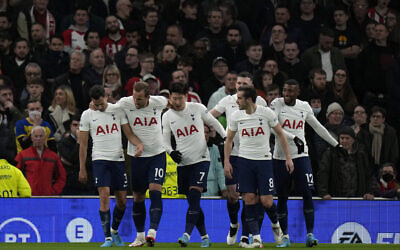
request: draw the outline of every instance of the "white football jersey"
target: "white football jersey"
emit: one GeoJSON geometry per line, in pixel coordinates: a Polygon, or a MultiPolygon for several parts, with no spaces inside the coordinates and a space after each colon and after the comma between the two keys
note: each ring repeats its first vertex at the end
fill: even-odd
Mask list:
{"type": "MultiPolygon", "coordinates": [[[[308,102],[303,101],[296,99],[296,102],[294,106],[290,106],[286,105],[283,98],[276,98],[271,104],[271,108],[277,116],[282,128],[300,139],[304,142],[304,152],[298,155],[298,150],[293,140],[288,140],[289,147],[290,153],[293,159],[301,157],[308,156],[308,149],[305,138],[305,124],[306,122],[312,126],[317,133],[329,143],[334,146],[338,143],[329,133],[318,121],[314,115],[313,111],[308,102]]],[[[275,146],[274,151],[273,158],[282,160],[286,159],[284,152],[280,144],[280,140],[275,140],[275,146]]]]}
{"type": "MultiPolygon", "coordinates": [[[[237,98],[237,94],[233,94],[235,95],[229,95],[220,100],[214,108],[214,109],[220,113],[224,113],[226,114],[227,124],[227,128],[229,128],[232,114],[236,111],[239,110],[237,103],[236,104],[237,98]]],[[[238,156],[239,144],[239,138],[236,134],[233,140],[234,144],[231,155],[234,156],[238,156]]],[[[257,96],[256,100],[256,104],[262,106],[267,107],[267,103],[266,102],[262,97],[258,96],[257,96]]]]}
{"type": "MultiPolygon", "coordinates": [[[[160,154],[165,151],[164,143],[162,135],[161,120],[161,114],[164,108],[166,108],[168,101],[164,96],[150,96],[148,107],[137,109],[132,96],[122,98],[118,101],[117,105],[122,108],[126,115],[133,133],[142,141],[144,147],[142,155],[139,157],[149,157],[160,154]]],[[[128,142],[128,155],[133,156],[136,154],[135,150],[136,146],[128,142]]]]}
{"type": "Polygon", "coordinates": [[[83,112],[80,123],[80,131],[89,131],[93,141],[92,160],[124,161],[124,157],[121,136],[121,125],[128,123],[124,113],[123,113],[121,109],[112,104],[109,104],[104,112],[89,109],[83,112]]]}
{"type": "Polygon", "coordinates": [[[211,115],[203,104],[193,103],[186,102],[186,106],[184,110],[180,111],[176,111],[172,109],[168,110],[164,115],[162,120],[163,128],[163,134],[167,151],[169,154],[172,150],[171,143],[171,132],[174,136],[176,141],[176,150],[182,152],[182,162],[178,165],[182,166],[189,165],[203,161],[210,161],[209,154],[204,132],[204,123],[214,128],[223,138],[226,137],[226,132],[220,123],[211,115]]]}
{"type": "Polygon", "coordinates": [[[270,108],[259,105],[258,104],[255,112],[251,114],[247,114],[245,110],[239,110],[234,112],[231,117],[230,130],[235,131],[239,138],[240,143],[239,148],[239,157],[241,157],[252,160],[267,160],[272,159],[269,144],[269,140],[271,132],[271,128],[275,127],[278,123],[276,115],[270,108]]]}

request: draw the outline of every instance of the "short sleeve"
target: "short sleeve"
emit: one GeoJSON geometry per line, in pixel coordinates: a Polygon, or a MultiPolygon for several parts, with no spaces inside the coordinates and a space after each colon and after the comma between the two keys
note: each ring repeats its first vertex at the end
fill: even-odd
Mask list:
{"type": "Polygon", "coordinates": [[[229,129],[232,131],[237,131],[238,129],[238,115],[240,111],[235,111],[232,116],[229,124],[229,129]]]}
{"type": "Polygon", "coordinates": [[[80,130],[83,131],[89,131],[90,129],[89,114],[86,110],[85,113],[84,111],[81,117],[80,126],[80,130]]]}
{"type": "Polygon", "coordinates": [[[229,96],[225,97],[218,102],[213,109],[214,109],[220,113],[221,113],[221,114],[226,112],[225,103],[228,97],[229,96]]]}

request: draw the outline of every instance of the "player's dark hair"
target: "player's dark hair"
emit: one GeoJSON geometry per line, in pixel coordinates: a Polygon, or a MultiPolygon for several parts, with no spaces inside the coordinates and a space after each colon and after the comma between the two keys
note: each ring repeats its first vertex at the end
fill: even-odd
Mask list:
{"type": "Polygon", "coordinates": [[[174,93],[185,95],[186,95],[187,91],[188,93],[188,88],[187,84],[184,84],[176,82],[172,82],[170,85],[170,91],[171,95],[174,93]]]}
{"type": "Polygon", "coordinates": [[[134,92],[142,92],[140,91],[144,90],[144,93],[146,97],[150,95],[150,88],[148,83],[143,81],[138,81],[140,82],[136,82],[133,89],[136,91],[134,92]]]}
{"type": "Polygon", "coordinates": [[[255,88],[247,85],[239,87],[238,91],[243,91],[243,95],[245,99],[250,98],[251,98],[254,104],[256,101],[257,96],[257,92],[255,88]]]}
{"type": "Polygon", "coordinates": [[[92,87],[89,92],[89,95],[91,99],[97,100],[102,97],[105,97],[105,91],[103,86],[99,85],[96,85],[92,87]]]}
{"type": "Polygon", "coordinates": [[[238,76],[239,77],[249,78],[251,81],[252,83],[253,81],[253,75],[250,73],[246,71],[243,71],[239,73],[238,76]]]}
{"type": "Polygon", "coordinates": [[[284,84],[291,85],[291,86],[295,86],[299,87],[300,85],[298,81],[294,79],[289,79],[285,81],[284,84]]]}

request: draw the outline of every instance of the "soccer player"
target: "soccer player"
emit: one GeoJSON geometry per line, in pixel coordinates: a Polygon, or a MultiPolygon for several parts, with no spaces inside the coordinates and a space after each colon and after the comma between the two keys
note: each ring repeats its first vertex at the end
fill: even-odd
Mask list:
{"type": "Polygon", "coordinates": [[[100,199],[100,216],[103,229],[105,236],[105,241],[100,247],[112,247],[112,241],[118,246],[124,246],[124,243],[118,234],[118,228],[124,214],[126,202],[127,176],[125,172],[124,156],[122,147],[121,134],[121,128],[128,139],[132,144],[136,145],[136,157],[140,156],[143,150],[143,145],[139,139],[132,133],[125,116],[121,109],[112,105],[107,103],[107,99],[104,88],[99,85],[95,85],[89,92],[95,110],[89,109],[83,112],[81,119],[79,137],[80,149],[79,153],[80,165],[79,180],[84,183],[87,181],[86,161],[87,155],[87,149],[89,133],[93,141],[92,157],[93,165],[93,172],[96,188],[97,186],[100,199]],[[111,216],[109,208],[110,192],[110,187],[114,187],[114,192],[116,199],[116,205],[113,212],[113,220],[111,230],[110,227],[111,216]]]}
{"type": "MultiPolygon", "coordinates": [[[[234,138],[234,144],[230,158],[230,162],[233,168],[233,173],[230,178],[226,178],[227,194],[227,207],[230,220],[230,229],[227,236],[227,245],[233,245],[236,241],[239,227],[238,218],[238,212],[240,208],[239,198],[239,194],[237,191],[238,176],[237,165],[239,142],[239,137],[237,134],[234,138]]],[[[230,123],[232,114],[239,109],[237,103],[237,94],[229,95],[220,100],[218,103],[210,112],[214,117],[219,117],[224,113],[226,114],[228,129],[230,123]]],[[[253,78],[251,74],[247,72],[241,72],[238,76],[236,82],[236,91],[242,86],[253,86],[253,78]]],[[[240,241],[239,246],[244,247],[249,243],[248,236],[248,231],[246,223],[244,223],[245,219],[245,209],[243,209],[241,217],[243,224],[242,235],[240,241]]],[[[267,104],[263,98],[257,95],[256,104],[267,107],[267,104]]],[[[280,233],[280,227],[276,224],[272,224],[272,228],[276,238],[280,233]]]]}
{"type": "Polygon", "coordinates": [[[210,242],[209,237],[206,231],[204,220],[204,214],[200,206],[200,201],[201,193],[207,189],[207,179],[210,162],[209,153],[204,133],[204,123],[213,127],[222,138],[226,137],[225,131],[221,124],[210,114],[205,106],[198,103],[186,102],[188,87],[179,83],[171,83],[170,94],[171,109],[167,111],[164,115],[162,123],[163,127],[163,133],[166,149],[174,161],[178,163],[178,184],[179,192],[186,194],[189,205],[186,217],[185,233],[178,240],[182,247],[186,247],[190,239],[194,226],[198,229],[202,240],[201,247],[210,247],[210,242]],[[176,149],[173,150],[171,144],[171,132],[176,139],[176,149]]]}
{"type": "Polygon", "coordinates": [[[257,92],[252,86],[243,86],[238,89],[237,96],[237,102],[239,110],[234,112],[231,117],[224,149],[225,174],[230,178],[234,171],[239,171],[239,176],[238,181],[239,189],[245,202],[245,213],[246,221],[249,231],[253,236],[253,242],[247,247],[252,248],[259,248],[263,247],[259,227],[257,205],[257,194],[272,223],[276,225],[278,220],[276,207],[273,202],[274,186],[274,181],[272,163],[272,157],[269,146],[269,137],[273,128],[282,145],[286,156],[286,169],[293,172],[293,166],[285,133],[283,131],[274,112],[270,109],[256,104],[257,92]],[[230,160],[232,149],[233,140],[237,131],[239,136],[239,149],[237,161],[237,169],[233,170],[230,160]]]}
{"type": "Polygon", "coordinates": [[[131,180],[134,200],[133,207],[133,218],[137,233],[137,237],[130,247],[138,247],[142,246],[147,242],[148,246],[154,246],[156,234],[162,213],[162,201],[161,197],[162,185],[164,181],[166,168],[166,155],[163,140],[161,124],[161,114],[168,104],[168,99],[162,96],[150,96],[150,88],[147,82],[140,81],[135,83],[133,90],[133,96],[123,98],[117,103],[124,111],[128,119],[130,127],[135,135],[142,141],[144,146],[142,156],[135,158],[135,146],[130,143],[128,145],[128,153],[131,157],[131,180]],[[145,195],[148,188],[151,202],[150,211],[150,228],[145,238],[145,222],[146,216],[145,195]]]}
{"type": "MultiPolygon", "coordinates": [[[[296,146],[294,141],[289,142],[290,153],[294,162],[295,168],[293,173],[288,172],[284,167],[286,155],[282,149],[282,145],[277,140],[274,150],[273,157],[274,173],[277,187],[278,205],[278,213],[280,225],[284,235],[282,244],[277,247],[289,247],[290,243],[287,226],[287,218],[288,214],[287,203],[290,186],[293,178],[298,190],[302,190],[303,200],[303,211],[305,218],[307,231],[306,246],[311,247],[319,243],[313,234],[314,220],[314,209],[311,191],[314,187],[312,170],[309,158],[307,144],[302,148],[296,146]]],[[[304,130],[306,122],[314,129],[319,136],[333,146],[338,146],[339,144],[319,122],[314,115],[312,109],[308,103],[297,99],[300,92],[299,84],[296,80],[290,79],[283,84],[283,97],[275,99],[271,104],[271,109],[274,110],[283,129],[294,135],[305,143],[304,130]]]]}

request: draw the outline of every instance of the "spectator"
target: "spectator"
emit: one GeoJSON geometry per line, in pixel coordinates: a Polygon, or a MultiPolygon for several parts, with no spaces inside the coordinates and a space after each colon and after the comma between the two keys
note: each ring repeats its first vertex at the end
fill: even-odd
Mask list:
{"type": "MultiPolygon", "coordinates": [[[[188,81],[187,76],[183,70],[176,70],[171,73],[172,80],[170,86],[173,82],[182,84],[188,86],[188,81]]],[[[202,101],[197,93],[193,92],[188,90],[186,96],[187,94],[187,102],[203,103],[202,102],[202,101]]]]}
{"type": "MultiPolygon", "coordinates": [[[[62,194],[67,195],[92,195],[96,192],[93,184],[91,164],[91,159],[89,156],[88,158],[86,166],[88,166],[88,176],[89,180],[85,185],[78,181],[79,169],[79,146],[78,142],[79,130],[79,126],[80,116],[74,116],[70,118],[69,132],[69,136],[62,138],[58,145],[58,150],[61,161],[66,171],[66,184],[62,194]]],[[[91,156],[90,152],[88,155],[91,156]]]]}
{"type": "Polygon", "coordinates": [[[85,47],[84,35],[89,30],[87,25],[89,18],[89,14],[88,10],[82,7],[78,7],[74,12],[73,21],[74,19],[74,24],[71,24],[62,34],[64,41],[64,50],[70,54],[75,50],[82,51],[85,47]]]}
{"type": "Polygon", "coordinates": [[[54,97],[51,105],[48,110],[49,110],[49,117],[48,119],[54,132],[54,138],[57,143],[65,136],[66,131],[68,131],[68,127],[67,125],[70,121],[71,117],[77,113],[76,108],[76,103],[71,88],[65,85],[60,85],[55,91],[54,97]]]}
{"type": "Polygon", "coordinates": [[[210,65],[212,65],[212,58],[209,52],[208,41],[208,40],[203,38],[201,39],[197,39],[193,44],[194,49],[193,54],[193,77],[196,79],[200,82],[206,81],[208,76],[212,73],[210,65]]]}
{"type": "Polygon", "coordinates": [[[384,163],[380,169],[379,171],[378,182],[376,183],[375,190],[375,195],[379,197],[390,198],[400,200],[400,184],[396,178],[396,173],[395,168],[392,163],[384,163]]]}
{"type": "Polygon", "coordinates": [[[160,82],[154,75],[150,74],[146,74],[143,78],[143,81],[147,83],[148,83],[149,87],[149,95],[159,95],[160,93],[160,82]]]}
{"type": "Polygon", "coordinates": [[[210,156],[210,165],[208,173],[207,182],[207,191],[201,194],[204,196],[217,196],[221,193],[223,194],[227,192],[225,183],[225,179],[224,170],[220,156],[220,153],[218,147],[210,142],[210,137],[212,133],[216,134],[211,128],[204,124],[204,132],[210,156]]]}
{"type": "Polygon", "coordinates": [[[268,44],[264,45],[263,50],[263,58],[266,59],[274,59],[275,61],[279,61],[282,60],[283,56],[283,52],[285,44],[285,42],[287,38],[286,28],[284,25],[280,24],[276,24],[272,26],[271,33],[271,42],[268,44]]]}
{"type": "Polygon", "coordinates": [[[284,82],[288,79],[288,77],[285,72],[281,71],[280,70],[277,61],[276,61],[273,59],[269,59],[265,61],[262,68],[263,71],[267,71],[272,73],[273,75],[273,83],[277,84],[280,88],[281,90],[283,87],[284,82]]]}
{"type": "MultiPolygon", "coordinates": [[[[140,71],[139,75],[133,77],[129,79],[124,88],[128,96],[133,94],[133,90],[134,84],[139,81],[147,74],[153,74],[155,63],[155,59],[153,54],[148,52],[143,52],[145,53],[139,54],[140,71]]],[[[160,83],[160,89],[167,88],[167,87],[166,83],[160,83]]],[[[157,80],[159,81],[158,77],[157,80]]]]}
{"type": "Polygon", "coordinates": [[[108,88],[109,89],[111,93],[111,97],[116,100],[118,100],[124,95],[121,82],[121,77],[120,72],[117,66],[113,64],[111,64],[107,66],[106,67],[103,74],[103,84],[104,88],[108,88]]]}
{"type": "Polygon", "coordinates": [[[320,16],[317,15],[316,10],[316,0],[300,0],[299,3],[300,16],[295,22],[298,26],[300,30],[304,35],[305,40],[304,41],[304,49],[308,49],[314,45],[318,42],[318,35],[320,31],[320,27],[321,27],[323,23],[320,16]]]}
{"type": "Polygon", "coordinates": [[[61,193],[65,185],[66,179],[66,175],[65,170],[57,154],[48,148],[46,145],[47,132],[45,128],[35,125],[31,130],[32,146],[18,153],[15,159],[18,163],[17,167],[24,173],[31,187],[33,196],[57,195],[61,193]]]}
{"type": "Polygon", "coordinates": [[[200,87],[200,93],[199,93],[201,98],[204,103],[208,103],[208,101],[213,92],[217,90],[222,86],[224,85],[224,78],[228,72],[229,71],[228,64],[226,59],[222,57],[218,57],[213,60],[212,65],[212,76],[209,77],[209,79],[203,82],[200,87]]]}
{"type": "Polygon", "coordinates": [[[20,37],[18,34],[17,30],[13,27],[13,21],[9,14],[6,12],[0,12],[0,32],[4,32],[9,34],[12,40],[16,41],[15,40],[20,37]]]}
{"type": "MultiPolygon", "coordinates": [[[[42,78],[42,72],[41,68],[38,64],[34,62],[31,62],[26,65],[24,73],[24,82],[26,83],[22,91],[18,93],[19,97],[19,101],[21,101],[25,99],[27,99],[29,93],[27,91],[26,86],[34,81],[41,80],[42,78]]],[[[43,91],[46,91],[46,87],[45,90],[43,91]]]]}
{"type": "Polygon", "coordinates": [[[391,9],[390,9],[387,15],[386,20],[386,25],[388,28],[389,34],[388,41],[396,44],[399,45],[400,41],[400,14],[398,11],[391,9]]]}
{"type": "Polygon", "coordinates": [[[286,73],[289,79],[293,79],[297,80],[300,84],[301,89],[304,90],[307,82],[308,74],[307,67],[304,62],[298,58],[299,52],[300,52],[298,48],[297,43],[288,41],[284,44],[283,53],[283,57],[278,63],[279,69],[286,73]]]}
{"type": "MultiPolygon", "coordinates": [[[[327,122],[324,126],[328,131],[331,135],[331,136],[337,140],[339,139],[339,134],[342,129],[343,129],[344,125],[342,125],[343,121],[344,113],[343,109],[339,103],[335,102],[333,102],[328,106],[326,114],[327,122]]],[[[322,138],[317,135],[314,138],[314,142],[316,147],[316,151],[318,159],[322,159],[321,158],[323,154],[327,149],[328,145],[322,138]]]]}
{"type": "Polygon", "coordinates": [[[383,24],[386,22],[386,17],[388,13],[389,9],[388,5],[389,5],[390,0],[377,0],[377,4],[372,8],[371,7],[368,11],[368,17],[378,23],[383,24]]]}
{"type": "MultiPolygon", "coordinates": [[[[90,55],[92,51],[98,48],[100,48],[100,36],[98,31],[90,30],[89,30],[85,33],[84,38],[85,43],[85,47],[83,50],[84,55],[85,53],[86,58],[90,58],[90,55]]],[[[86,62],[85,66],[88,66],[89,64],[89,60],[86,60],[86,62]]]]}
{"type": "Polygon", "coordinates": [[[194,41],[196,36],[198,35],[203,28],[198,18],[198,1],[196,0],[186,0],[182,2],[182,7],[181,5],[178,21],[178,23],[182,26],[183,36],[185,38],[190,42],[194,41]]]}
{"type": "Polygon", "coordinates": [[[55,78],[60,75],[68,71],[69,57],[68,53],[64,52],[64,37],[57,35],[55,35],[50,38],[49,50],[37,61],[41,67],[43,71],[43,78],[49,82],[53,83],[55,78]]]}
{"type": "Polygon", "coordinates": [[[360,131],[362,126],[362,125],[367,124],[367,119],[368,117],[366,111],[364,107],[360,105],[358,105],[354,108],[353,117],[354,125],[351,126],[357,136],[360,131]]]}
{"type": "Polygon", "coordinates": [[[28,94],[26,97],[20,100],[20,108],[21,110],[25,110],[28,102],[31,100],[39,100],[41,103],[44,110],[47,110],[50,105],[51,100],[48,99],[51,99],[44,92],[44,84],[42,79],[38,78],[35,78],[27,82],[26,86],[26,90],[28,94]]]}
{"type": "Polygon", "coordinates": [[[7,75],[13,81],[16,91],[18,95],[21,93],[25,86],[24,71],[26,66],[32,59],[30,53],[30,49],[28,41],[25,39],[20,38],[15,41],[13,49],[14,54],[7,58],[3,61],[1,66],[3,74],[7,75]]]}
{"type": "Polygon", "coordinates": [[[378,166],[386,162],[393,162],[395,165],[398,161],[399,157],[399,149],[396,130],[385,122],[386,116],[386,110],[380,107],[376,106],[371,109],[370,123],[361,126],[361,129],[357,137],[360,142],[367,146],[369,152],[373,159],[374,167],[376,174],[378,170],[378,166]]]}
{"type": "Polygon", "coordinates": [[[247,59],[244,60],[237,63],[235,67],[236,72],[241,72],[246,71],[252,74],[254,74],[256,71],[261,69],[261,61],[263,54],[262,47],[260,43],[256,41],[251,41],[253,42],[248,43],[246,49],[246,53],[247,59]]]}
{"type": "Polygon", "coordinates": [[[319,165],[319,170],[317,176],[317,182],[318,194],[324,199],[330,199],[333,197],[362,197],[365,199],[370,200],[374,199],[373,192],[373,179],[374,177],[370,160],[370,158],[367,151],[363,145],[356,142],[354,130],[349,127],[344,127],[339,133],[339,142],[343,149],[343,150],[336,148],[329,148],[323,155],[319,165]]]}
{"type": "Polygon", "coordinates": [[[33,23],[31,29],[30,33],[31,39],[31,53],[33,57],[36,61],[42,56],[46,53],[49,48],[46,37],[46,31],[44,26],[40,23],[33,23]]]}
{"type": "Polygon", "coordinates": [[[238,20],[238,12],[236,7],[234,3],[230,1],[226,0],[220,2],[218,7],[222,12],[223,26],[226,28],[233,25],[237,26],[240,30],[240,33],[243,39],[244,43],[246,43],[250,42],[252,38],[248,27],[244,21],[238,20]]]}
{"type": "Polygon", "coordinates": [[[15,106],[14,99],[14,95],[12,89],[12,88],[8,83],[8,78],[4,76],[0,76],[0,112],[2,119],[0,123],[3,127],[4,126],[9,129],[13,129],[15,126],[15,124],[18,120],[23,118],[23,115],[19,109],[15,106]]]}
{"type": "Polygon", "coordinates": [[[91,86],[96,85],[102,85],[105,66],[106,66],[105,55],[102,49],[98,48],[91,52],[89,59],[89,67],[85,69],[84,75],[84,79],[89,82],[91,86]]]}
{"type": "Polygon", "coordinates": [[[334,31],[330,29],[326,28],[322,28],[320,32],[318,44],[306,50],[302,56],[302,59],[306,65],[308,70],[315,68],[322,68],[326,73],[327,82],[332,81],[333,77],[333,73],[336,69],[341,68],[346,68],[344,58],[342,54],[339,49],[333,46],[335,35],[334,31]]]}
{"type": "Polygon", "coordinates": [[[349,79],[347,71],[339,68],[335,71],[334,75],[333,80],[328,86],[328,94],[330,102],[337,102],[343,107],[345,115],[344,119],[348,122],[350,121],[354,108],[358,105],[358,101],[352,88],[349,82],[349,79]]]}
{"type": "Polygon", "coordinates": [[[63,85],[69,86],[71,88],[76,104],[77,112],[82,112],[87,109],[89,102],[89,98],[88,91],[91,86],[92,82],[85,81],[83,71],[85,63],[85,54],[78,51],[76,51],[71,54],[69,65],[69,71],[57,77],[54,84],[56,88],[57,87],[63,85]]]}
{"type": "Polygon", "coordinates": [[[260,72],[260,70],[254,77],[254,85],[257,91],[257,95],[262,97],[262,98],[266,99],[268,85],[269,86],[273,84],[273,75],[271,72],[263,70],[263,71],[260,72]]]}
{"type": "Polygon", "coordinates": [[[367,24],[370,23],[374,23],[368,17],[367,13],[368,13],[369,4],[368,0],[354,0],[352,6],[352,19],[350,19],[351,26],[354,27],[354,31],[360,34],[361,35],[361,39],[363,42],[363,45],[367,39],[366,32],[365,32],[367,24]]]}
{"type": "Polygon", "coordinates": [[[46,34],[46,38],[48,39],[55,34],[56,28],[56,21],[52,13],[48,9],[49,0],[34,0],[32,7],[28,10],[21,11],[18,15],[17,20],[17,29],[20,36],[25,39],[29,40],[29,32],[33,23],[38,22],[45,26],[46,34]]]}
{"type": "Polygon", "coordinates": [[[133,6],[130,0],[117,0],[115,5],[116,11],[115,15],[118,19],[119,25],[120,30],[124,30],[129,26],[133,25],[136,20],[134,20],[135,16],[131,14],[133,14],[133,6]]]}
{"type": "Polygon", "coordinates": [[[143,17],[144,24],[141,30],[140,36],[144,45],[144,50],[151,53],[156,54],[161,48],[164,41],[166,31],[166,27],[164,23],[159,20],[158,10],[152,7],[148,7],[143,10],[143,17]]]}
{"type": "Polygon", "coordinates": [[[360,68],[356,73],[359,77],[356,84],[358,91],[363,97],[362,103],[369,108],[374,105],[386,105],[387,91],[387,84],[378,84],[381,82],[386,83],[387,79],[386,75],[389,70],[395,64],[395,56],[398,52],[397,46],[388,41],[389,33],[387,27],[383,24],[377,24],[375,30],[376,32],[375,41],[369,44],[361,53],[359,59],[360,68]]]}
{"type": "Polygon", "coordinates": [[[126,39],[124,35],[122,34],[120,29],[118,20],[115,16],[111,15],[106,18],[106,28],[107,36],[103,37],[100,42],[100,46],[105,54],[113,60],[116,53],[119,52],[126,43],[126,39]]]}
{"type": "Polygon", "coordinates": [[[177,24],[173,24],[169,26],[168,27],[166,31],[166,41],[167,43],[171,43],[176,47],[177,53],[178,54],[182,56],[187,56],[191,54],[193,48],[183,36],[183,31],[181,26],[177,24]]]}
{"type": "Polygon", "coordinates": [[[53,131],[49,123],[49,122],[43,120],[42,117],[43,108],[38,100],[30,100],[27,105],[27,110],[28,116],[25,118],[17,121],[15,126],[17,151],[20,152],[25,149],[29,148],[32,144],[31,138],[30,136],[32,132],[33,127],[38,126],[42,126],[46,133],[45,136],[45,141],[47,145],[52,151],[56,151],[56,145],[54,139],[53,131]]]}
{"type": "Polygon", "coordinates": [[[198,80],[195,77],[193,71],[193,65],[194,63],[192,57],[180,57],[178,60],[177,69],[183,70],[188,77],[189,91],[199,92],[200,88],[200,84],[198,80]]]}
{"type": "Polygon", "coordinates": [[[197,33],[197,38],[206,38],[209,40],[210,44],[210,50],[213,51],[217,48],[218,48],[218,44],[219,44],[223,43],[225,34],[225,30],[223,26],[223,22],[222,11],[219,9],[215,7],[210,9],[207,14],[207,23],[208,25],[205,30],[201,31],[198,35],[197,33]]]}
{"type": "Polygon", "coordinates": [[[139,32],[139,28],[135,26],[128,26],[125,30],[125,34],[126,42],[125,46],[118,52],[116,53],[114,57],[114,61],[120,69],[126,68],[127,66],[125,61],[127,52],[128,50],[129,49],[133,47],[137,49],[138,51],[136,54],[144,50],[141,42],[141,38],[139,32]]]}
{"type": "Polygon", "coordinates": [[[235,25],[234,25],[227,27],[226,40],[219,46],[220,48],[216,50],[218,51],[213,51],[214,55],[213,57],[223,57],[227,59],[228,65],[230,69],[233,69],[237,63],[246,59],[245,49],[243,43],[241,32],[239,27],[235,25]]]}
{"type": "Polygon", "coordinates": [[[28,182],[21,171],[9,163],[4,159],[0,159],[0,174],[3,178],[0,179],[0,197],[5,198],[16,198],[18,197],[23,198],[27,198],[31,197],[31,190],[30,186],[28,182]]]}
{"type": "Polygon", "coordinates": [[[123,65],[119,65],[120,71],[121,69],[121,82],[124,88],[127,82],[127,81],[131,78],[139,75],[141,70],[139,62],[139,53],[138,48],[134,46],[131,46],[127,48],[123,65]]]}
{"type": "Polygon", "coordinates": [[[157,62],[156,66],[160,80],[164,83],[167,83],[171,81],[170,77],[172,72],[176,69],[177,69],[177,64],[179,55],[177,53],[176,46],[173,44],[168,42],[163,45],[162,49],[157,55],[157,62]]]}
{"type": "Polygon", "coordinates": [[[236,87],[237,73],[233,71],[230,71],[225,75],[224,80],[224,86],[222,86],[212,94],[209,100],[207,105],[207,109],[209,110],[213,109],[218,102],[223,98],[228,95],[232,95],[236,93],[236,87]]]}
{"type": "Polygon", "coordinates": [[[275,84],[272,84],[267,86],[266,91],[267,91],[265,99],[267,103],[268,107],[269,107],[274,99],[282,97],[281,96],[279,86],[275,84]]]}
{"type": "Polygon", "coordinates": [[[10,57],[11,50],[11,46],[13,42],[13,40],[9,34],[10,33],[6,32],[2,31],[4,32],[0,32],[0,60],[3,62],[8,57],[10,57]]]}

